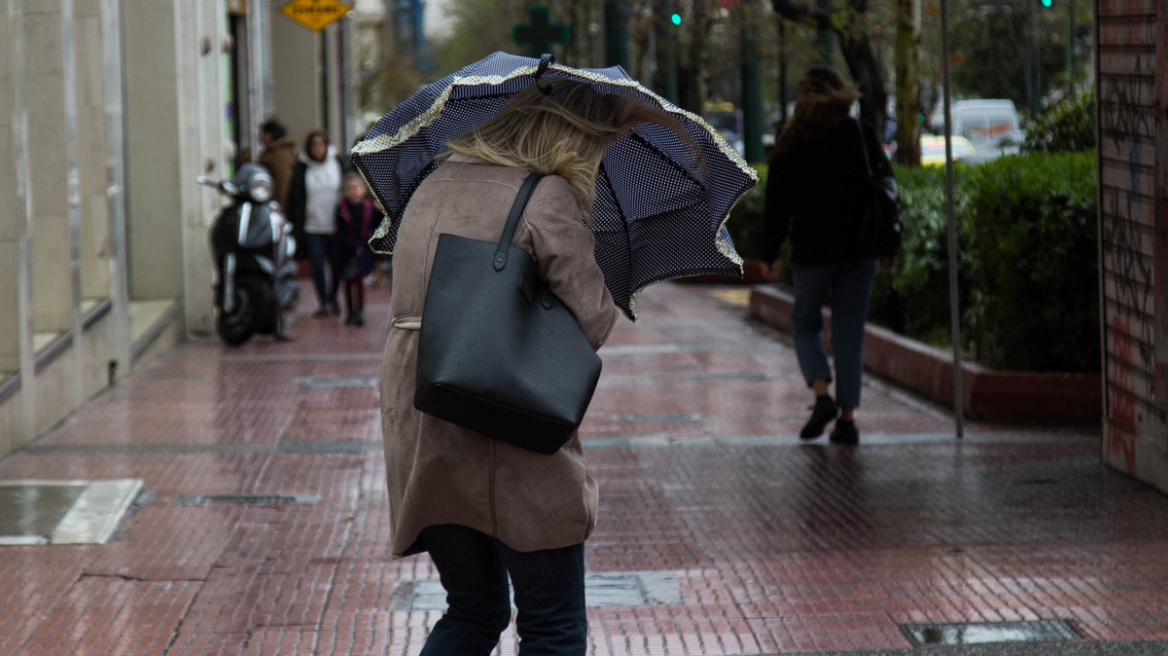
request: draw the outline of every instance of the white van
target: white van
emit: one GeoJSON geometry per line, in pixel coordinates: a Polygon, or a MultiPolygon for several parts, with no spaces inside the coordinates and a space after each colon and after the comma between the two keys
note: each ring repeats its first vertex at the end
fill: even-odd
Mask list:
{"type": "MultiPolygon", "coordinates": [[[[952,135],[967,138],[977,151],[976,161],[991,159],[1000,155],[1018,153],[1023,137],[1018,114],[1012,101],[1008,99],[974,99],[953,102],[951,106],[952,135]]],[[[943,134],[944,128],[943,106],[939,103],[931,116],[930,127],[936,134],[943,134]]]]}

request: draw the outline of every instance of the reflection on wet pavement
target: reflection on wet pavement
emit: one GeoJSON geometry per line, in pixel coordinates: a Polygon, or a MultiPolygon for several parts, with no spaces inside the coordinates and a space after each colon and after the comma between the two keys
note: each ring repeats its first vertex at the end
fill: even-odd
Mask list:
{"type": "MultiPolygon", "coordinates": [[[[597,530],[587,542],[591,656],[870,652],[880,655],[952,638],[981,654],[971,641],[1015,636],[1016,622],[1066,622],[1083,640],[1027,643],[1017,654],[1054,654],[1048,643],[1078,654],[1084,641],[1168,641],[1168,498],[1099,464],[1099,430],[968,424],[966,441],[955,441],[946,412],[876,380],[865,380],[858,449],[797,439],[811,399],[785,340],[746,320],[726,288],[664,284],[645,291],[636,325],[621,320],[603,351],[604,371],[581,435],[601,496],[597,530]]],[[[0,654],[46,655],[416,655],[439,614],[436,574],[425,556],[391,561],[376,379],[388,321],[387,292],[370,289],[364,330],[301,315],[291,331],[302,338],[290,345],[257,340],[235,350],[203,338],[179,345],[90,403],[35,444],[0,461],[0,480],[83,481],[142,480],[142,491],[106,544],[0,547],[0,597],[11,600],[0,628],[0,654]]],[[[498,655],[518,651],[513,627],[504,634],[498,655]]]]}

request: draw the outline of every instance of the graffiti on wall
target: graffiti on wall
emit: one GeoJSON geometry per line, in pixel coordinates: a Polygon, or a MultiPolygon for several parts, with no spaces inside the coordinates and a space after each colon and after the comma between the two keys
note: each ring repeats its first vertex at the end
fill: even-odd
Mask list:
{"type": "Polygon", "coordinates": [[[1132,355],[1132,342],[1130,334],[1130,318],[1126,322],[1117,315],[1113,315],[1111,322],[1110,338],[1112,343],[1112,350],[1118,362],[1108,386],[1109,404],[1109,421],[1107,427],[1106,449],[1110,461],[1115,464],[1122,462],[1130,473],[1135,472],[1135,446],[1128,437],[1136,431],[1135,402],[1131,397],[1118,391],[1123,388],[1130,388],[1133,377],[1131,368],[1128,364],[1132,355]]]}
{"type": "MultiPolygon", "coordinates": [[[[1117,158],[1126,165],[1126,189],[1101,182],[1108,217],[1103,226],[1103,253],[1116,308],[1105,312],[1109,351],[1107,396],[1108,422],[1105,448],[1110,462],[1133,473],[1137,464],[1133,438],[1141,418],[1132,392],[1149,401],[1157,400],[1155,386],[1164,389],[1163,381],[1156,381],[1158,371],[1156,346],[1167,341],[1158,337],[1157,321],[1132,321],[1132,315],[1161,319],[1168,309],[1161,311],[1156,297],[1157,289],[1168,293],[1168,280],[1158,280],[1168,274],[1168,266],[1161,266],[1160,258],[1168,255],[1159,243],[1163,237],[1147,229],[1156,223],[1140,199],[1154,194],[1154,190],[1145,189],[1143,182],[1146,169],[1156,163],[1146,161],[1145,139],[1155,134],[1154,115],[1149,109],[1155,104],[1153,85],[1147,82],[1155,73],[1152,63],[1136,55],[1132,70],[1121,77],[1117,75],[1100,75],[1100,121],[1104,142],[1101,146],[1114,163],[1117,158]],[[1148,376],[1136,376],[1133,368],[1145,372],[1148,376]],[[1144,253],[1155,253],[1157,257],[1150,259],[1144,253]],[[1139,385],[1147,385],[1150,389],[1135,389],[1139,385]]],[[[1164,404],[1161,400],[1157,417],[1162,423],[1164,404]]]]}

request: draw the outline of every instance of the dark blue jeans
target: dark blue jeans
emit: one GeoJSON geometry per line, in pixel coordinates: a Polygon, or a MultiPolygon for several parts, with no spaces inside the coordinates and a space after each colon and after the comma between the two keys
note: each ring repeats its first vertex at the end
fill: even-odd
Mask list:
{"type": "Polygon", "coordinates": [[[817,378],[832,382],[832,374],[822,340],[822,307],[830,290],[832,297],[832,342],[836,374],[836,400],[842,408],[858,408],[860,404],[864,330],[875,271],[875,259],[829,265],[794,265],[795,298],[792,313],[795,346],[798,362],[808,386],[817,378]]]}
{"type": "Polygon", "coordinates": [[[305,233],[305,250],[310,261],[312,277],[319,303],[322,308],[335,305],[338,286],[338,276],[334,262],[333,236],[329,234],[305,233]],[[332,268],[331,274],[331,280],[326,280],[326,264],[332,268]]]}
{"type": "Polygon", "coordinates": [[[580,656],[586,653],[587,631],[584,590],[584,543],[560,549],[519,552],[480,532],[459,525],[442,525],[425,528],[419,538],[439,573],[441,582],[447,594],[448,610],[432,629],[420,656],[489,656],[512,618],[507,574],[515,587],[516,627],[520,639],[519,656],[580,656]]]}

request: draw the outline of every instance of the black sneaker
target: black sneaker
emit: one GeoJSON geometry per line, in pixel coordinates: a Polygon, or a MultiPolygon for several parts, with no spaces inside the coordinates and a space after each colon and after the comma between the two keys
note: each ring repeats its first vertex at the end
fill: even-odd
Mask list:
{"type": "Polygon", "coordinates": [[[830,435],[829,439],[831,443],[839,445],[857,445],[859,442],[859,433],[854,421],[840,419],[836,423],[830,435]]]}
{"type": "Polygon", "coordinates": [[[818,396],[811,416],[800,432],[800,438],[806,440],[814,439],[822,435],[827,424],[836,418],[839,413],[838,407],[832,398],[828,395],[818,396]]]}

